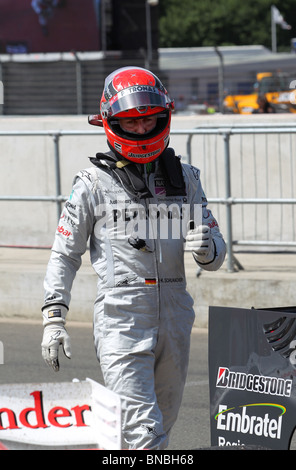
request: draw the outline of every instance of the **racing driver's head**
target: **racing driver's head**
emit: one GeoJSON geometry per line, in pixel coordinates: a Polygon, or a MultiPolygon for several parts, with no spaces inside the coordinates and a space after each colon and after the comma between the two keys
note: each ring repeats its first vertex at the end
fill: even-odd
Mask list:
{"type": "Polygon", "coordinates": [[[160,80],[151,72],[142,68],[130,66],[118,69],[109,75],[106,79],[100,105],[100,115],[89,117],[90,124],[103,125],[108,142],[112,149],[127,159],[139,163],[148,163],[158,158],[168,145],[170,131],[171,113],[174,108],[174,104],[160,80]]]}

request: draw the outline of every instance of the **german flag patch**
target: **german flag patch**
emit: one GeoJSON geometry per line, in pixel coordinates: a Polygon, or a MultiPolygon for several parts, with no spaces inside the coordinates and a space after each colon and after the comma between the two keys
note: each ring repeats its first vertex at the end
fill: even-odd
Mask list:
{"type": "Polygon", "coordinates": [[[145,281],[145,285],[156,285],[157,283],[157,282],[156,278],[146,278],[145,281]]]}

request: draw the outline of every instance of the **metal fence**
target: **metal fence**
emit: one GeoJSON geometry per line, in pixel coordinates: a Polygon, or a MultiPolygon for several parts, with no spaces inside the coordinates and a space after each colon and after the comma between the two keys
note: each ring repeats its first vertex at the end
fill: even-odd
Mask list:
{"type": "MultiPolygon", "coordinates": [[[[234,266],[241,267],[233,255],[233,247],[237,247],[290,248],[296,248],[296,227],[295,223],[296,201],[296,127],[293,123],[281,125],[273,124],[258,125],[222,126],[210,128],[199,128],[188,132],[189,137],[187,143],[189,161],[193,160],[192,144],[194,135],[206,136],[211,135],[221,139],[219,143],[216,139],[212,152],[205,140],[200,143],[204,160],[203,171],[206,183],[206,193],[213,194],[217,191],[223,192],[220,197],[209,197],[208,201],[211,205],[216,204],[225,208],[225,235],[228,253],[227,267],[230,272],[234,271],[234,266]],[[207,190],[208,173],[212,173],[208,163],[212,156],[212,169],[215,173],[216,188],[207,190]],[[250,222],[253,217],[253,238],[244,225],[250,222]],[[233,212],[238,206],[241,213],[233,217],[233,212]],[[240,233],[234,234],[236,225],[240,227],[240,233]],[[225,187],[218,188],[220,178],[225,187]],[[245,216],[247,205],[249,209],[249,215],[245,216]],[[223,152],[223,159],[219,158],[223,152]],[[218,168],[220,159],[220,171],[218,168]]],[[[217,220],[222,220],[220,215],[217,220]]]]}
{"type": "MultiPolygon", "coordinates": [[[[222,220],[224,225],[224,234],[227,244],[227,271],[232,272],[241,267],[235,257],[234,247],[269,247],[296,249],[295,222],[296,192],[296,123],[278,125],[274,124],[206,127],[190,129],[171,130],[171,137],[177,139],[181,136],[183,145],[186,136],[185,160],[189,163],[202,168],[203,184],[206,194],[216,196],[208,198],[209,204],[217,206],[218,220],[222,220]],[[250,231],[250,214],[253,219],[253,237],[250,231]],[[252,207],[251,213],[246,214],[246,207],[252,207]],[[275,206],[281,210],[276,213],[271,211],[275,206]],[[241,213],[233,213],[238,206],[241,213]],[[264,213],[259,211],[259,207],[264,207],[264,213]],[[273,224],[273,229],[268,228],[273,224]]],[[[24,138],[38,136],[51,137],[54,149],[55,195],[20,196],[16,195],[0,195],[0,201],[38,201],[56,203],[57,217],[60,217],[62,204],[67,198],[62,193],[61,187],[60,142],[61,138],[77,136],[97,136],[105,133],[100,130],[91,131],[63,130],[45,130],[43,131],[0,131],[0,136],[24,138]]]]}

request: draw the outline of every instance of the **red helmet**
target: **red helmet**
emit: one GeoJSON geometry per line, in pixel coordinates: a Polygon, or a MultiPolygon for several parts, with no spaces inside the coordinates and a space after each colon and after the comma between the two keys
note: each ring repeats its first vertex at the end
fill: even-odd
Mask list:
{"type": "Polygon", "coordinates": [[[171,113],[174,108],[174,103],[169,97],[167,91],[159,79],[151,72],[142,68],[130,66],[118,69],[109,75],[106,79],[100,105],[101,115],[89,116],[89,123],[97,125],[103,125],[108,141],[113,149],[127,159],[139,163],[147,163],[156,159],[164,150],[168,146],[169,138],[171,117],[171,113]],[[157,117],[156,126],[150,131],[144,134],[137,134],[123,130],[120,124],[120,119],[125,118],[141,118],[154,115],[157,117]]]}

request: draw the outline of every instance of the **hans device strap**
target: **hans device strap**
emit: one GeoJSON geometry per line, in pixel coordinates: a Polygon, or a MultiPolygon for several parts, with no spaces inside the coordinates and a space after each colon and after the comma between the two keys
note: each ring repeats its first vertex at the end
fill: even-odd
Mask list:
{"type": "MultiPolygon", "coordinates": [[[[117,177],[127,192],[132,193],[136,196],[142,198],[148,198],[153,196],[146,185],[137,165],[134,163],[122,158],[122,156],[109,151],[108,153],[97,153],[95,157],[91,157],[90,160],[95,166],[102,168],[109,168],[116,178],[117,177]]],[[[162,171],[165,183],[166,195],[169,196],[186,195],[186,191],[180,158],[176,156],[174,151],[172,148],[168,148],[160,155],[159,160],[160,166],[162,171]]]]}

